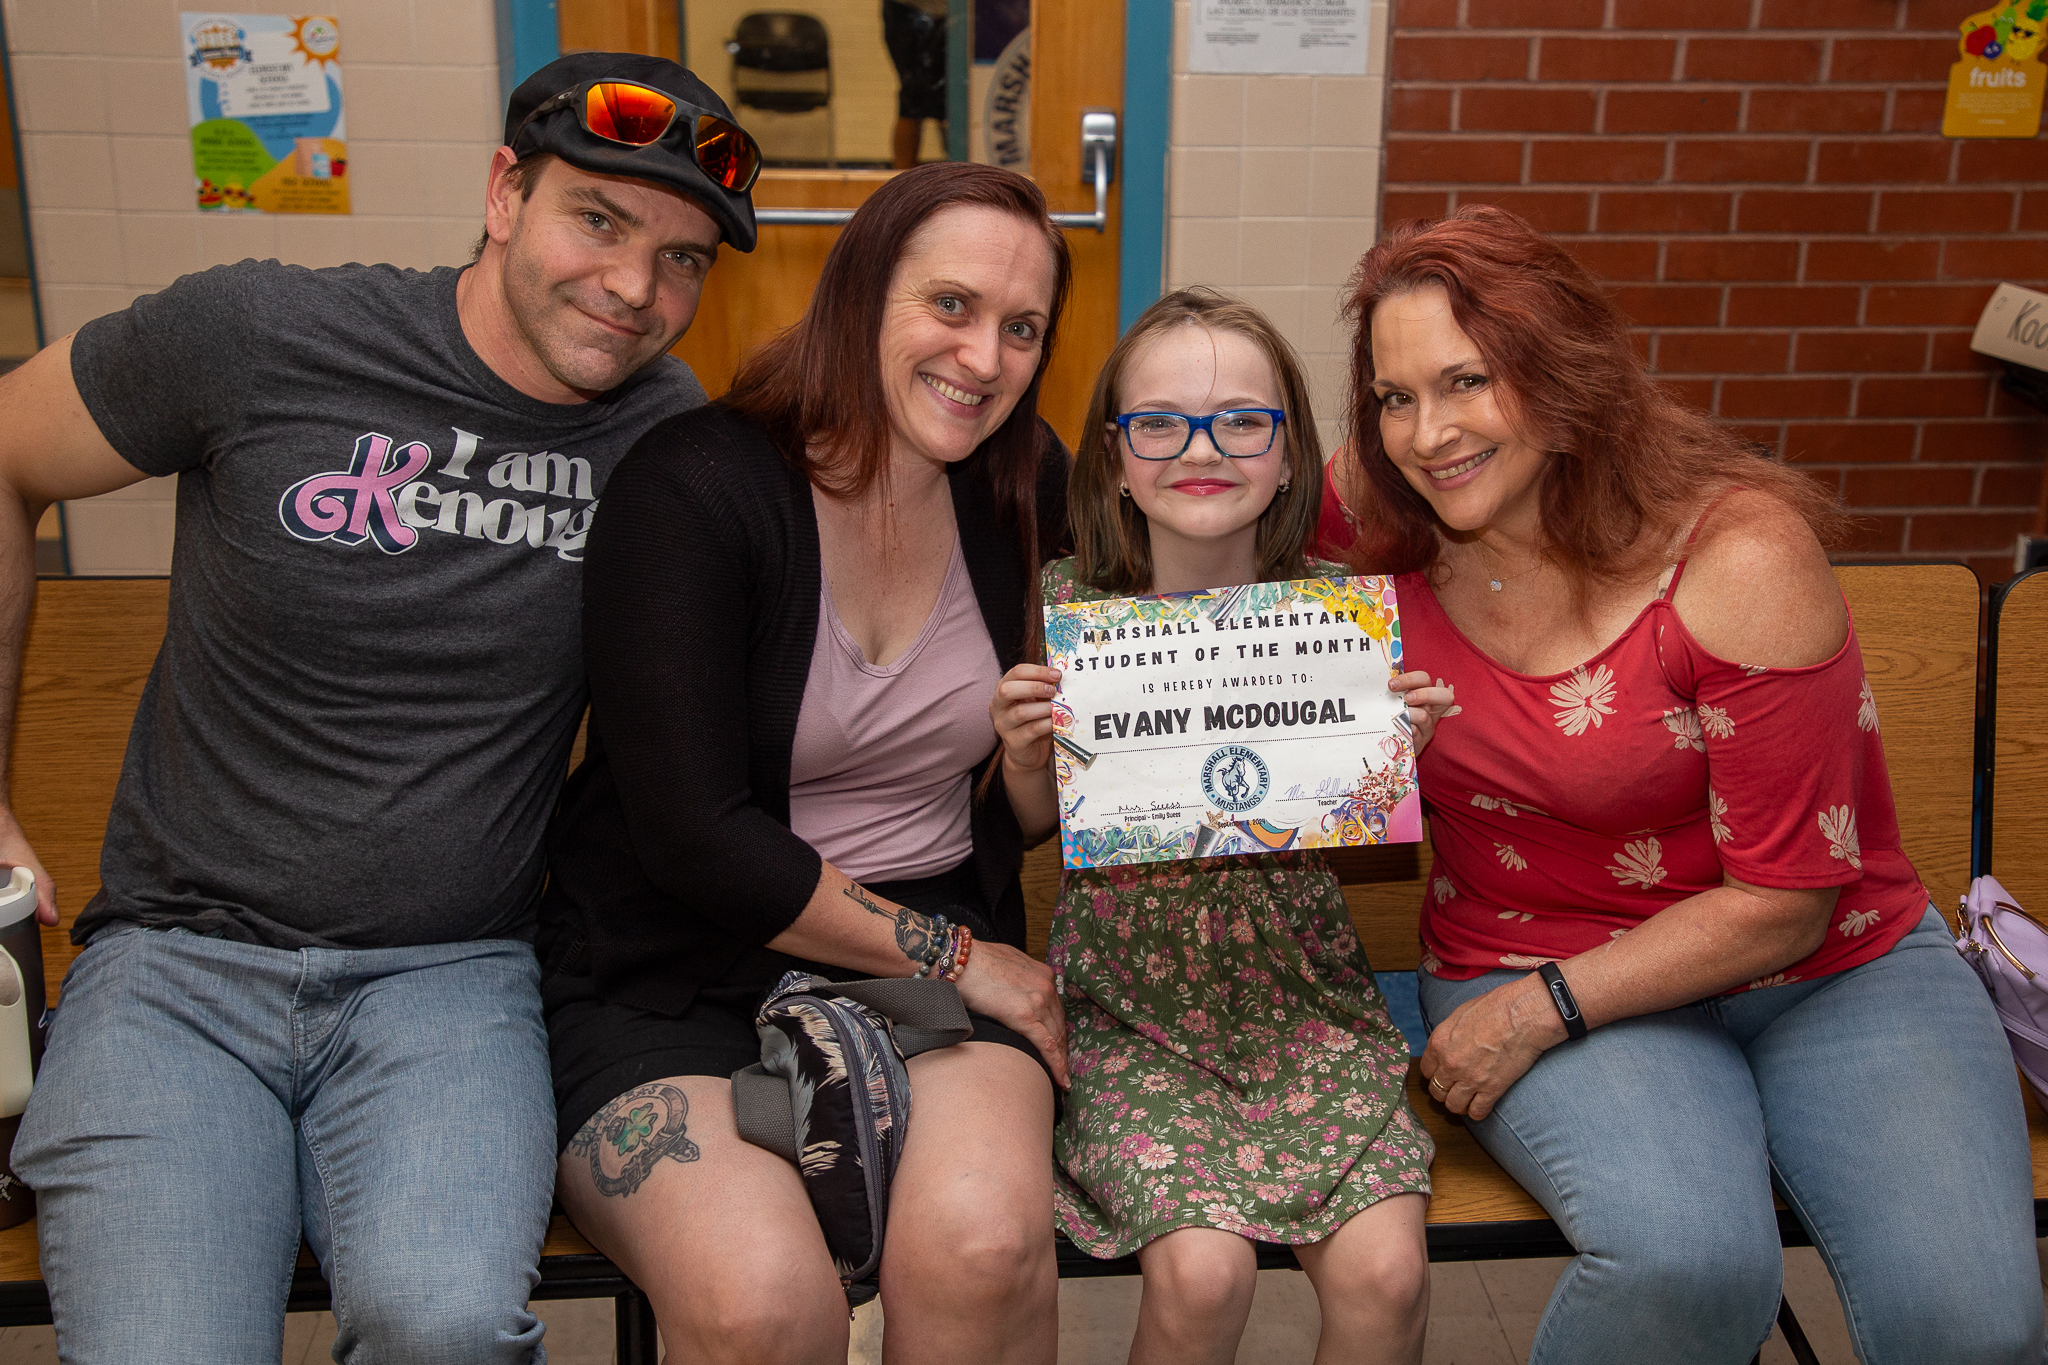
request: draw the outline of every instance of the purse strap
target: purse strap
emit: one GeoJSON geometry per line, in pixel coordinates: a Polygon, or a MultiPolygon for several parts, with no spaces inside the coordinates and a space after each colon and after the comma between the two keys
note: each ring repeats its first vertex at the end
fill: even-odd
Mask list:
{"type": "Polygon", "coordinates": [[[2000,1022],[2007,1033],[2018,1037],[2037,1048],[2048,1051],[2048,1037],[2024,1020],[2015,1017],[2004,1009],[1998,1009],[2000,1022]]]}
{"type": "Polygon", "coordinates": [[[795,1140],[793,1111],[789,1086],[785,1077],[767,1072],[758,1061],[732,1075],[732,1097],[738,1134],[743,1140],[777,1154],[794,1164],[799,1161],[795,1140]]]}
{"type": "MultiPolygon", "coordinates": [[[[813,975],[807,990],[854,1001],[888,1018],[898,1053],[905,1059],[967,1040],[974,1030],[953,982],[920,978],[884,978],[837,982],[813,975]]],[[[758,1062],[732,1074],[732,1100],[740,1138],[798,1163],[791,1094],[786,1077],[769,1072],[758,1062]]]]}
{"type": "Polygon", "coordinates": [[[905,1058],[966,1041],[974,1031],[954,982],[913,977],[867,979],[836,983],[814,976],[812,989],[851,1000],[889,1018],[899,1054],[905,1058]]]}

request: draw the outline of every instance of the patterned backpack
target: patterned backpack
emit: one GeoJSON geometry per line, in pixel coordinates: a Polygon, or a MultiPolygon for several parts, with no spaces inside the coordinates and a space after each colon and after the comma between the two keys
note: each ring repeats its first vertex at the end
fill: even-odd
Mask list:
{"type": "Polygon", "coordinates": [[[763,1061],[733,1074],[733,1099],[739,1136],[796,1164],[849,1301],[854,1308],[876,1296],[891,1182],[901,1155],[911,1109],[906,1058],[966,1040],[973,1029],[952,982],[899,977],[839,983],[793,970],[779,981],[756,1014],[763,1061]]]}

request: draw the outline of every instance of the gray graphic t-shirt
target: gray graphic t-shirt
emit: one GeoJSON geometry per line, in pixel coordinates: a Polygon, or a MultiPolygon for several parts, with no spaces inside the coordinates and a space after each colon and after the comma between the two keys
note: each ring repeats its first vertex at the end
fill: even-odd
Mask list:
{"type": "Polygon", "coordinates": [[[494,375],[463,338],[456,311],[457,271],[355,266],[317,270],[248,261],[199,273],[81,329],[72,347],[73,374],[90,414],[118,453],[147,474],[180,476],[168,631],[137,710],[100,867],[104,884],[73,931],[80,942],[112,920],[178,927],[275,947],[366,948],[530,936],[541,842],[585,700],[578,619],[582,547],[610,471],[636,438],[660,418],[706,401],[688,367],[667,356],[597,402],[555,406],[525,396],[494,375]]]}

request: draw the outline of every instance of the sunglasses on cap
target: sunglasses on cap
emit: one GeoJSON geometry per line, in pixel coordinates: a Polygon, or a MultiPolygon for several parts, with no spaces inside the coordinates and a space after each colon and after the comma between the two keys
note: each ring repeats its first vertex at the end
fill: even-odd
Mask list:
{"type": "Polygon", "coordinates": [[[673,97],[643,84],[616,78],[586,81],[541,103],[523,121],[513,138],[535,119],[566,109],[573,109],[582,128],[593,136],[630,147],[646,147],[659,142],[685,113],[695,115],[688,144],[698,167],[714,183],[733,193],[746,193],[760,174],[763,159],[757,143],[746,131],[728,119],[679,104],[673,97]]]}

